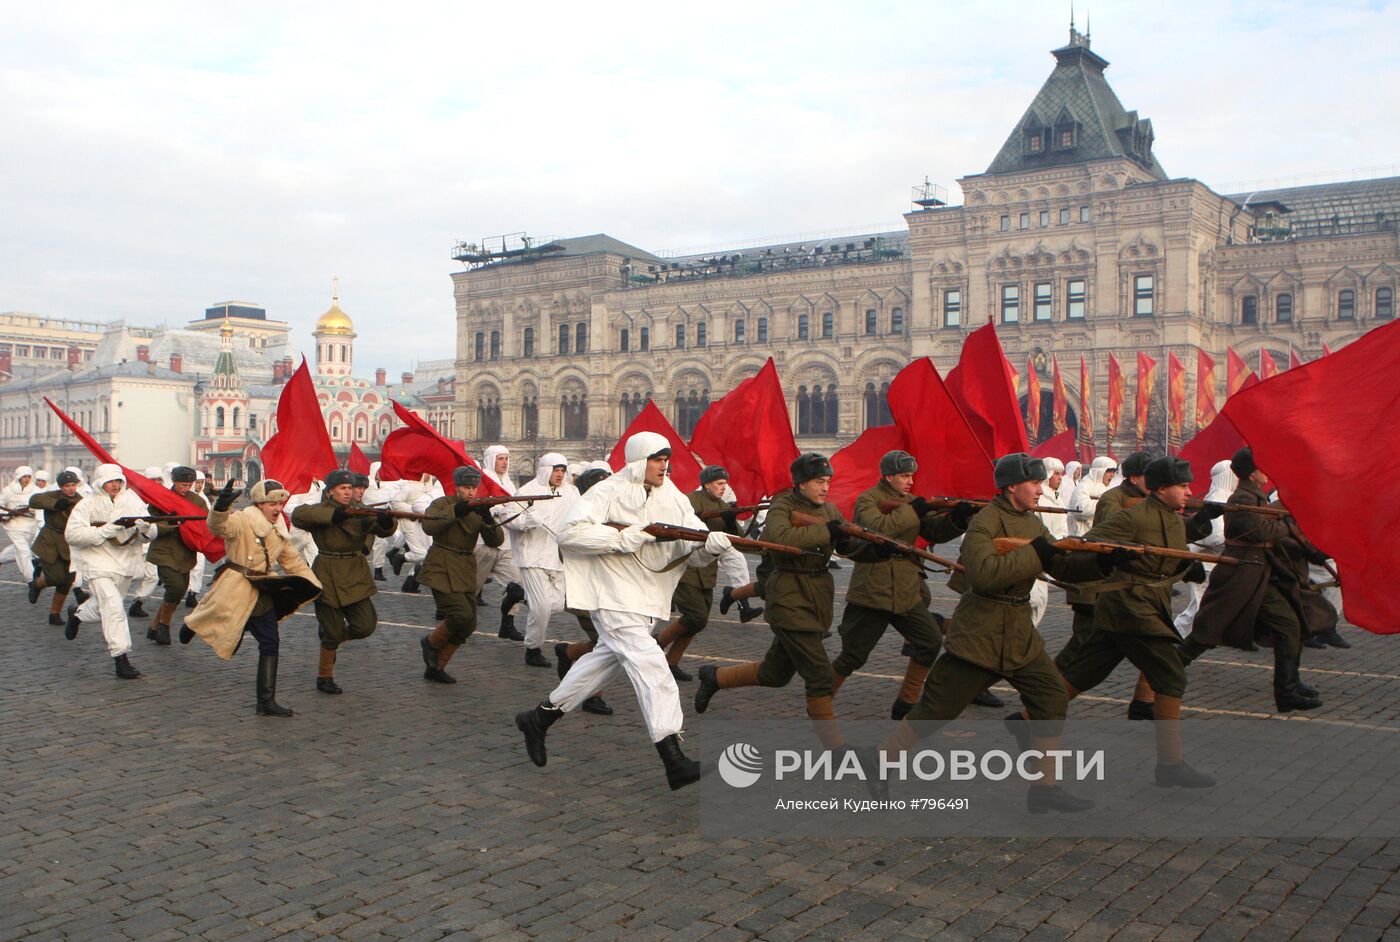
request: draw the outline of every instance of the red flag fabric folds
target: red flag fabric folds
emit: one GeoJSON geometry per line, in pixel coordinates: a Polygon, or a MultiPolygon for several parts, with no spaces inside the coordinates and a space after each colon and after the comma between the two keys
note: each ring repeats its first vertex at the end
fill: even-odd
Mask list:
{"type": "Polygon", "coordinates": [[[1267,350],[1260,350],[1260,367],[1259,376],[1261,380],[1266,380],[1278,374],[1280,371],[1277,364],[1267,350]]]}
{"type": "Polygon", "coordinates": [[[1074,430],[1067,430],[1052,437],[1034,448],[1030,453],[1036,457],[1054,457],[1065,463],[1076,460],[1082,460],[1076,440],[1076,436],[1074,430]]]}
{"type": "Polygon", "coordinates": [[[994,459],[1004,454],[1029,451],[1029,447],[1013,379],[1015,372],[1006,358],[996,334],[994,324],[989,320],[987,324],[969,334],[963,345],[958,366],[948,373],[946,387],[980,441],[986,453],[994,459]]]}
{"type": "Polygon", "coordinates": [[[1052,415],[1053,429],[1056,435],[1064,432],[1068,427],[1068,401],[1057,359],[1052,357],[1052,384],[1053,398],[1052,415]]]}
{"type": "Polygon", "coordinates": [[[1033,359],[1028,359],[1027,390],[1026,421],[1028,436],[1028,442],[1033,442],[1038,438],[1041,415],[1041,396],[1040,383],[1033,359]]]}
{"type": "Polygon", "coordinates": [[[1196,428],[1201,429],[1209,425],[1215,418],[1218,413],[1215,397],[1215,361],[1203,350],[1198,350],[1196,411],[1196,428]]]}
{"type": "Polygon", "coordinates": [[[357,444],[352,442],[347,465],[348,470],[355,473],[368,475],[370,473],[371,463],[357,444]]]}
{"type": "Polygon", "coordinates": [[[1232,348],[1227,348],[1227,399],[1233,396],[1243,388],[1247,378],[1253,374],[1242,357],[1237,354],[1232,348]]]}
{"type": "MultiPolygon", "coordinates": [[[[407,427],[394,430],[386,438],[381,448],[381,479],[386,480],[417,478],[426,473],[438,477],[446,493],[455,493],[451,475],[456,467],[464,465],[479,468],[478,464],[467,455],[462,444],[444,438],[428,423],[411,410],[396,401],[391,402],[396,415],[407,427]]],[[[485,496],[507,496],[505,491],[488,476],[483,474],[480,495],[485,496]]]]}
{"type": "Polygon", "coordinates": [[[830,459],[833,467],[833,480],[827,499],[836,505],[849,520],[853,517],[855,501],[861,493],[879,483],[879,462],[882,456],[892,450],[906,450],[904,434],[897,425],[869,427],[855,441],[836,452],[830,459]]]}
{"type": "MultiPolygon", "coordinates": [[[[128,487],[134,491],[148,504],[157,508],[163,513],[186,515],[197,512],[197,508],[158,481],[153,481],[123,466],[86,431],[45,396],[45,402],[93,455],[102,463],[117,464],[122,467],[128,487]]],[[[225,547],[222,539],[213,535],[205,521],[190,521],[179,525],[181,539],[189,549],[204,554],[210,562],[217,562],[225,556],[225,547]]]]}
{"type": "Polygon", "coordinates": [[[1094,426],[1092,411],[1092,378],[1087,366],[1085,358],[1081,355],[1080,375],[1079,418],[1079,430],[1081,440],[1087,443],[1092,443],[1094,426]]]}
{"type": "Polygon", "coordinates": [[[301,364],[281,392],[277,406],[277,431],[261,449],[266,478],[280,481],[291,494],[300,494],[309,491],[313,479],[323,479],[327,473],[338,468],[339,462],[330,441],[322,411],[304,356],[301,364]]]}
{"type": "Polygon", "coordinates": [[[669,475],[677,488],[684,492],[696,490],[699,486],[700,464],[691,453],[690,449],[653,401],[649,400],[645,406],[624,432],[609,456],[608,463],[614,468],[621,468],[625,463],[625,444],[628,438],[640,432],[649,431],[663,435],[670,444],[672,452],[669,464],[669,475]]]}
{"type": "Polygon", "coordinates": [[[1296,351],[1290,348],[1289,355],[1289,370],[1295,369],[1304,365],[1303,362],[1296,351]]]}
{"type": "Polygon", "coordinates": [[[1125,380],[1121,366],[1114,355],[1109,354],[1109,376],[1107,428],[1107,438],[1111,449],[1111,442],[1119,430],[1125,398],[1125,380]]]}
{"type": "MultiPolygon", "coordinates": [[[[1179,456],[1190,463],[1193,473],[1192,493],[1196,496],[1204,496],[1210,485],[1211,470],[1217,462],[1231,458],[1237,450],[1245,446],[1245,441],[1231,421],[1222,412],[1181,448],[1179,456]]],[[[1243,389],[1247,389],[1259,383],[1257,376],[1250,372],[1243,379],[1243,389]]]]}
{"type": "Polygon", "coordinates": [[[698,422],[690,442],[690,450],[703,457],[706,462],[725,466],[730,474],[730,484],[741,505],[751,505],[792,485],[790,465],[800,453],[794,439],[787,405],[773,359],[769,358],[757,375],[743,381],[733,390],[711,405],[698,422]]]}
{"type": "Polygon", "coordinates": [[[1228,401],[1223,410],[1252,447],[1257,466],[1269,476],[1306,535],[1336,561],[1340,573],[1346,617],[1350,621],[1376,633],[1400,633],[1400,595],[1394,591],[1400,565],[1400,502],[1388,499],[1385,484],[1400,476],[1400,422],[1385,419],[1400,414],[1400,322],[1375,328],[1340,351],[1283,374],[1228,401]],[[1339,482],[1357,481],[1359,474],[1381,486],[1339,486],[1339,482]]]}
{"type": "Polygon", "coordinates": [[[1156,361],[1149,357],[1145,353],[1139,352],[1138,357],[1136,401],[1136,428],[1137,440],[1140,444],[1145,441],[1152,397],[1155,384],[1155,373],[1156,361]]]}
{"type": "Polygon", "coordinates": [[[1174,353],[1169,352],[1168,375],[1168,420],[1169,438],[1175,438],[1179,443],[1183,425],[1186,393],[1185,388],[1185,373],[1184,366],[1174,353]]]}

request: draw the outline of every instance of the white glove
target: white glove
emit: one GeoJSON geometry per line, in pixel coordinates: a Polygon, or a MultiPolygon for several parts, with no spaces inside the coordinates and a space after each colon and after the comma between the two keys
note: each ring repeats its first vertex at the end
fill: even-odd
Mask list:
{"type": "Polygon", "coordinates": [[[157,524],[153,522],[148,521],[143,524],[138,524],[138,529],[140,529],[142,536],[149,541],[153,541],[157,537],[159,532],[157,524]]]}
{"type": "Polygon", "coordinates": [[[114,521],[103,524],[99,529],[99,533],[105,538],[114,538],[123,533],[126,528],[118,526],[114,521]]]}
{"type": "Polygon", "coordinates": [[[728,534],[718,531],[711,531],[704,542],[704,547],[705,551],[717,556],[721,554],[732,547],[728,534]]]}
{"type": "Polygon", "coordinates": [[[618,549],[623,552],[635,552],[649,543],[655,542],[655,537],[645,532],[641,526],[633,525],[619,532],[618,549]]]}

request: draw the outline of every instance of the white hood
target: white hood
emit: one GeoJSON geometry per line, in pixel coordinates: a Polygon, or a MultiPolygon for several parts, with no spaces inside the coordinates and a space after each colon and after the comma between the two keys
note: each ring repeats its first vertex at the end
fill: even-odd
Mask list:
{"type": "Polygon", "coordinates": [[[514,489],[510,481],[510,467],[508,462],[506,474],[497,474],[495,470],[496,458],[501,455],[509,456],[509,449],[502,445],[492,445],[485,449],[481,466],[483,473],[493,481],[513,493],[514,489]]]}
{"type": "Polygon", "coordinates": [[[95,488],[99,490],[107,483],[114,480],[120,480],[125,481],[125,475],[121,467],[115,464],[99,464],[95,471],[92,483],[95,488]]]}
{"type": "MultiPolygon", "coordinates": [[[[546,490],[549,486],[549,480],[554,467],[562,465],[567,466],[568,462],[565,456],[559,453],[547,453],[540,456],[537,460],[537,473],[531,483],[546,490]]],[[[564,484],[570,483],[566,477],[564,484]]]]}
{"type": "Polygon", "coordinates": [[[26,476],[33,477],[33,469],[29,466],[19,466],[15,471],[14,476],[14,480],[17,481],[26,476]]]}
{"type": "Polygon", "coordinates": [[[625,476],[631,482],[641,484],[645,482],[647,458],[651,455],[670,448],[668,440],[661,434],[644,430],[629,437],[625,445],[624,454],[626,464],[618,473],[625,476]]]}
{"type": "Polygon", "coordinates": [[[1223,460],[1216,463],[1211,470],[1211,485],[1204,499],[1215,502],[1225,502],[1238,486],[1238,478],[1231,469],[1229,460],[1223,460]]]}

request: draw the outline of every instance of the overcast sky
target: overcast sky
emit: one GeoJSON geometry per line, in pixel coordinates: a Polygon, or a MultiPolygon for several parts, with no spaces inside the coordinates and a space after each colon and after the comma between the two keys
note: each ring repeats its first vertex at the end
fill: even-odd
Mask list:
{"type": "MultiPolygon", "coordinates": [[[[1049,2],[592,4],[129,2],[6,3],[0,43],[0,308],[82,319],[180,324],[222,299],[253,300],[293,326],[293,344],[303,350],[338,274],[343,306],[356,322],[358,373],[453,355],[453,242],[524,230],[537,237],[606,233],[656,252],[867,225],[901,226],[911,186],[927,177],[944,185],[986,167],[1053,66],[1048,51],[1067,40],[1068,5],[1049,2]]],[[[1168,172],[1229,191],[1245,181],[1378,167],[1374,175],[1400,174],[1400,61],[1400,11],[1389,3],[1092,3],[1093,49],[1112,63],[1107,76],[1126,106],[1153,120],[1158,157],[1168,172]]]]}

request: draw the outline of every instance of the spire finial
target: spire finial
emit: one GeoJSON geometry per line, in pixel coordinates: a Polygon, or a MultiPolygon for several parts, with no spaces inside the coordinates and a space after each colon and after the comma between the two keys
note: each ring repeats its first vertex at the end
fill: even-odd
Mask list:
{"type": "Polygon", "coordinates": [[[338,276],[333,276],[332,283],[332,299],[333,305],[338,305],[338,276]]]}

